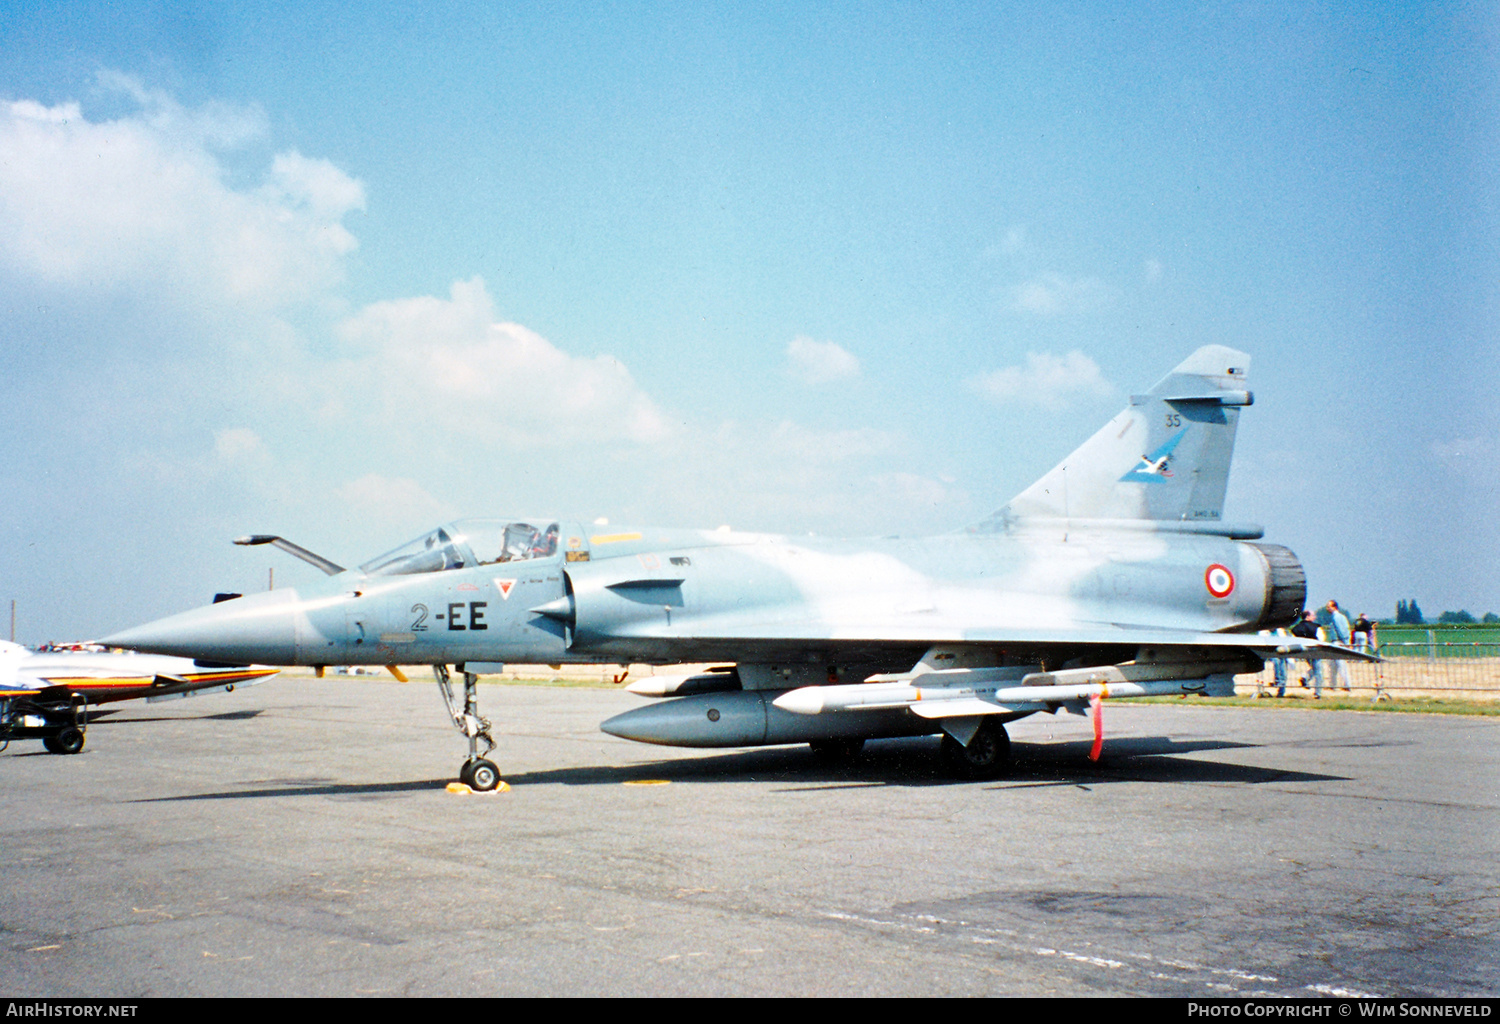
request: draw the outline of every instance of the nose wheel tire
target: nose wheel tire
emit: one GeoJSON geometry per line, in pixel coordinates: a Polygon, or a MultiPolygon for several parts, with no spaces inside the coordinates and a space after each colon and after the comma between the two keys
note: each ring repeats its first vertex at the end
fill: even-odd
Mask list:
{"type": "Polygon", "coordinates": [[[501,781],[500,771],[493,762],[482,758],[464,763],[460,771],[460,780],[475,791],[486,792],[494,790],[501,781]]]}

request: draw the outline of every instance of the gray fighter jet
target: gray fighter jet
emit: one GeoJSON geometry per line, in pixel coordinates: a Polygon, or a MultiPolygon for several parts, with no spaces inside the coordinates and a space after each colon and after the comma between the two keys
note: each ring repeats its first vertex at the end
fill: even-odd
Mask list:
{"type": "Polygon", "coordinates": [[[653,679],[645,691],[661,699],[603,722],[605,732],[643,742],[702,747],[808,743],[823,757],[849,756],[868,738],[942,733],[944,748],[959,772],[979,777],[1001,770],[1010,753],[1004,723],[1039,711],[1084,711],[1104,698],[1153,694],[1230,694],[1233,674],[1258,670],[1267,656],[1364,657],[1357,652],[1268,632],[1295,621],[1306,597],[1304,569],[1289,549],[1258,542],[1262,529],[1224,522],[1222,511],[1239,412],[1250,405],[1246,354],[1210,345],[1194,353],[1045,476],[987,519],[958,532],[918,538],[830,540],[737,532],[608,527],[544,516],[457,520],[349,571],[278,537],[246,537],[236,543],[274,543],[330,574],[325,584],[240,597],[109,636],[107,644],[223,662],[289,665],[432,665],[470,753],[459,776],[479,790],[498,784],[488,723],[476,708],[475,674],[487,662],[727,663],[698,675],[653,679]],[[464,673],[464,700],[453,694],[448,665],[464,673]]]}

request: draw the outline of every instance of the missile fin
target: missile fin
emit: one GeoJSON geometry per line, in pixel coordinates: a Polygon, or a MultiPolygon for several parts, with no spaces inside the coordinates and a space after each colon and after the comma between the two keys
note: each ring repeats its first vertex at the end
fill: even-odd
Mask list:
{"type": "Polygon", "coordinates": [[[945,718],[942,723],[943,730],[955,740],[966,747],[977,733],[983,719],[978,715],[945,718]]]}

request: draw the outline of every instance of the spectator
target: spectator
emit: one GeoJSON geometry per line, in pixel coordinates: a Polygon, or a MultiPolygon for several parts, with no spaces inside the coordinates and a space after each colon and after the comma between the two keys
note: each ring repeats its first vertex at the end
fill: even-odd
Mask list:
{"type": "MultiPolygon", "coordinates": [[[[1305,610],[1300,621],[1291,628],[1292,635],[1305,639],[1319,640],[1319,630],[1314,613],[1310,610],[1305,610]]],[[[1314,681],[1314,699],[1320,699],[1322,684],[1321,661],[1316,658],[1310,657],[1306,659],[1308,670],[1307,675],[1299,677],[1299,685],[1303,688],[1307,688],[1307,681],[1309,677],[1314,681]]]]}
{"type": "MultiPolygon", "coordinates": [[[[1328,600],[1326,607],[1331,617],[1330,628],[1333,633],[1334,642],[1343,647],[1350,647],[1353,639],[1349,621],[1335,600],[1328,600]]],[[[1334,662],[1334,677],[1331,683],[1336,682],[1346,693],[1351,692],[1350,681],[1350,674],[1347,662],[1342,659],[1334,662]]]]}

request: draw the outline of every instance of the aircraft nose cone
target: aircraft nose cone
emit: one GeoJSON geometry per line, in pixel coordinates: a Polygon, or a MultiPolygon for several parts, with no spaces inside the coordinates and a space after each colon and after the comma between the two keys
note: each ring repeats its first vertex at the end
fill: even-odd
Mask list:
{"type": "Polygon", "coordinates": [[[296,664],[296,623],[299,606],[298,595],[294,589],[281,589],[229,600],[165,618],[102,638],[101,642],[110,646],[208,661],[238,664],[256,663],[280,665],[296,664]]]}

